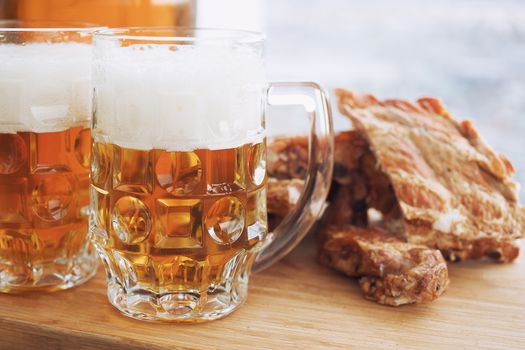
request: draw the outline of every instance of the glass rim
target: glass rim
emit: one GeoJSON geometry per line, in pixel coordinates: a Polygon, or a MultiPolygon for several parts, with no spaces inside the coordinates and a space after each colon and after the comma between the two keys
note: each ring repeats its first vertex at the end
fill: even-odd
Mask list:
{"type": "Polygon", "coordinates": [[[72,32],[94,32],[108,28],[106,26],[85,22],[55,21],[42,21],[20,20],[0,20],[0,32],[11,33],[18,32],[49,33],[72,32]],[[30,25],[29,27],[25,27],[24,25],[30,25]]]}
{"type": "Polygon", "coordinates": [[[246,30],[204,27],[189,27],[167,26],[153,26],[149,27],[143,26],[136,26],[134,27],[108,28],[100,30],[94,33],[95,39],[112,40],[127,40],[165,42],[199,43],[204,42],[227,42],[247,44],[254,44],[263,42],[266,38],[264,33],[255,31],[246,30]],[[154,33],[164,32],[172,31],[176,33],[185,33],[189,36],[173,35],[154,35],[154,33]],[[210,36],[197,36],[198,33],[209,34],[213,34],[210,36]]]}

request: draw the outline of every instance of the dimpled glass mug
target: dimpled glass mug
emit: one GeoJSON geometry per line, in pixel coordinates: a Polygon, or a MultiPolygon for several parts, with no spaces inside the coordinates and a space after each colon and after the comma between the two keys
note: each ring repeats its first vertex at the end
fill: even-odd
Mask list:
{"type": "Polygon", "coordinates": [[[91,90],[91,44],[93,32],[101,28],[86,24],[9,21],[0,21],[0,292],[12,293],[34,291],[52,291],[70,288],[85,282],[97,272],[97,255],[88,240],[89,189],[91,90]]]}
{"type": "Polygon", "coordinates": [[[229,314],[245,301],[250,271],[264,268],[288,253],[306,234],[320,214],[329,188],[333,158],[333,135],[327,94],[315,83],[266,83],[263,58],[264,37],[260,33],[230,30],[172,28],[110,29],[95,34],[93,74],[94,96],[90,232],[92,241],[103,261],[107,272],[108,296],[111,303],[124,314],[137,319],[193,322],[216,319],[229,314]],[[274,232],[267,233],[266,188],[266,144],[265,111],[270,105],[303,105],[310,122],[309,168],[304,190],[296,207],[274,232]]]}

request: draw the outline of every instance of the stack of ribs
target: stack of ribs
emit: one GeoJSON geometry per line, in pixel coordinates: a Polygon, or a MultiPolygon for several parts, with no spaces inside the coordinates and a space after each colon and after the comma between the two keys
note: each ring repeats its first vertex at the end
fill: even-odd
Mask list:
{"type": "MultiPolygon", "coordinates": [[[[336,91],[340,112],[352,120],[354,129],[336,134],[334,176],[329,198],[329,205],[318,228],[319,260],[324,264],[349,276],[357,277],[365,297],[381,304],[394,306],[431,301],[439,297],[449,284],[446,260],[457,261],[486,258],[501,262],[511,262],[519,255],[519,248],[516,241],[523,236],[525,225],[525,210],[518,203],[518,184],[512,180],[514,169],[509,159],[496,153],[479,135],[470,121],[459,122],[452,117],[435,98],[423,98],[414,103],[401,100],[379,100],[370,95],[359,95],[341,89],[336,91]]],[[[270,223],[274,225],[293,207],[301,190],[307,167],[307,139],[303,137],[277,138],[269,145],[268,156],[269,189],[268,208],[270,223]]]]}

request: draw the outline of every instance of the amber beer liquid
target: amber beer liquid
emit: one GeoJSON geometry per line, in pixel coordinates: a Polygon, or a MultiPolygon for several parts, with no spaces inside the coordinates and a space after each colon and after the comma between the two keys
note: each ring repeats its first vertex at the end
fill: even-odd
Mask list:
{"type": "Polygon", "coordinates": [[[40,32],[35,28],[19,33],[0,28],[0,35],[7,39],[0,46],[0,125],[0,292],[18,292],[34,290],[53,290],[70,288],[83,282],[94,275],[97,266],[95,253],[87,238],[89,210],[89,183],[91,136],[89,128],[90,72],[90,45],[81,43],[57,43],[33,42],[19,43],[22,38],[51,36],[57,42],[63,34],[69,37],[75,36],[71,29],[63,33],[60,29],[56,32],[48,28],[40,32]],[[15,39],[13,44],[9,43],[11,36],[15,39]]]}
{"type": "Polygon", "coordinates": [[[75,259],[87,254],[87,221],[89,174],[90,130],[82,127],[75,127],[63,131],[51,132],[19,132],[12,134],[0,133],[0,287],[8,290],[12,287],[21,290],[35,286],[54,288],[56,284],[62,284],[75,265],[75,259]]]}
{"type": "MultiPolygon", "coordinates": [[[[198,149],[187,152],[159,150],[138,150],[97,142],[93,146],[92,192],[94,215],[92,229],[97,247],[102,250],[107,268],[115,272],[117,277],[109,285],[110,290],[121,284],[130,289],[142,288],[141,297],[151,294],[152,299],[160,295],[159,312],[186,313],[204,306],[206,299],[218,296],[216,303],[220,303],[220,297],[227,299],[237,297],[230,290],[245,287],[237,284],[244,280],[242,276],[249,260],[254,258],[254,249],[266,235],[265,142],[261,142],[242,145],[234,148],[217,150],[198,149]]],[[[153,303],[149,307],[155,308],[157,304],[153,303]]]]}
{"type": "Polygon", "coordinates": [[[85,22],[114,27],[141,26],[168,26],[173,25],[190,27],[195,25],[195,0],[80,0],[71,1],[57,0],[9,0],[0,2],[0,18],[8,18],[25,20],[79,22],[85,22]]]}

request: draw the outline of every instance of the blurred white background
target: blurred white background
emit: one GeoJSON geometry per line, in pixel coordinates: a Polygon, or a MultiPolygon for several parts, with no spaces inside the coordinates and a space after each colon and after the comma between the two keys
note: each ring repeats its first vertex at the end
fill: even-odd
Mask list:
{"type": "MultiPolygon", "coordinates": [[[[267,34],[267,66],[270,80],[316,80],[332,92],[334,87],[343,87],[363,92],[370,92],[380,97],[415,99],[422,96],[438,96],[458,119],[473,119],[481,134],[499,151],[508,155],[518,169],[518,180],[525,186],[525,0],[367,0],[198,0],[198,26],[239,28],[263,31],[267,34]]],[[[290,109],[271,118],[279,118],[279,125],[294,125],[299,111],[290,109]]],[[[337,129],[348,128],[350,124],[340,116],[334,108],[337,129]]]]}

